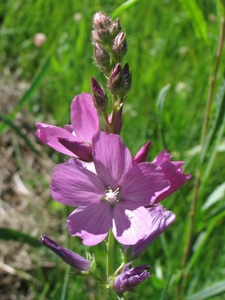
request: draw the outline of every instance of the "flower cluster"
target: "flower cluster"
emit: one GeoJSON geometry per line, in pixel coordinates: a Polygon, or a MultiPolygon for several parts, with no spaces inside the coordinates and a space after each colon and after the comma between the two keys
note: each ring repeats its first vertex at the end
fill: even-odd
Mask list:
{"type": "MultiPolygon", "coordinates": [[[[131,85],[131,78],[128,65],[121,67],[121,61],[127,50],[126,36],[121,30],[119,20],[111,21],[109,17],[102,13],[97,13],[94,17],[93,24],[94,28],[93,32],[94,56],[96,62],[107,78],[107,87],[112,99],[112,112],[108,114],[108,105],[109,99],[105,90],[92,76],[91,81],[92,95],[83,93],[75,97],[71,105],[71,124],[62,128],[42,123],[36,123],[36,136],[45,144],[59,152],[70,156],[67,161],[56,166],[53,173],[51,185],[51,196],[61,204],[76,207],[67,220],[69,235],[81,238],[84,245],[93,246],[98,244],[105,240],[110,232],[123,247],[124,254],[129,252],[129,256],[132,260],[139,255],[169,226],[176,220],[173,212],[167,210],[159,203],[177,190],[190,179],[190,174],[183,174],[182,161],[172,161],[169,153],[165,149],[151,162],[147,162],[150,145],[149,140],[133,158],[119,135],[122,124],[122,109],[124,97],[131,85]],[[101,130],[100,119],[104,121],[104,130],[101,130]]],[[[150,276],[148,265],[142,265],[131,268],[131,263],[127,263],[120,274],[114,273],[114,280],[111,288],[118,293],[123,293],[131,290],[141,282],[150,276]]],[[[86,271],[94,272],[89,261],[61,246],[49,238],[43,235],[39,241],[55,252],[67,263],[80,272],[86,271]]]]}

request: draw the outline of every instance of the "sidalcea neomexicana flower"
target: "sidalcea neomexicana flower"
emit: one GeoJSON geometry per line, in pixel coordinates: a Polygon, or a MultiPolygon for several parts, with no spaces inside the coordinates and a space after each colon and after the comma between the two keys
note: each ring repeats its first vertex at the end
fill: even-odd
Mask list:
{"type": "Polygon", "coordinates": [[[92,161],[92,149],[91,144],[93,135],[100,130],[100,127],[98,114],[93,102],[92,96],[83,92],[82,94],[76,96],[71,104],[71,109],[70,113],[71,117],[71,125],[65,125],[65,128],[62,128],[55,126],[43,123],[36,123],[37,130],[36,135],[42,142],[55,150],[61,153],[68,155],[72,157],[77,157],[85,161],[92,161]]]}
{"type": "Polygon", "coordinates": [[[93,162],[96,173],[89,170],[84,167],[79,163],[69,161],[58,165],[54,169],[51,187],[51,193],[53,198],[57,201],[63,204],[77,207],[68,218],[68,230],[70,235],[82,238],[84,244],[89,246],[97,244],[104,240],[111,228],[114,235],[118,242],[127,245],[134,245],[141,239],[145,237],[146,233],[149,229],[149,223],[151,219],[149,212],[145,207],[154,203],[156,198],[170,188],[170,183],[165,177],[163,172],[160,167],[153,163],[144,162],[133,165],[132,158],[129,150],[122,142],[121,138],[117,135],[101,132],[97,132],[92,139],[93,157],[93,162]]]}

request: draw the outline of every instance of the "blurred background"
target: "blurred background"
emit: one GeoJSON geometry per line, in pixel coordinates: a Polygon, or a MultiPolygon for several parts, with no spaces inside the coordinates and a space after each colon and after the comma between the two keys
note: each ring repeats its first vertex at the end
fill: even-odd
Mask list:
{"type": "MultiPolygon", "coordinates": [[[[123,61],[128,62],[132,73],[133,84],[124,105],[124,120],[121,135],[133,156],[147,140],[152,141],[149,162],[165,147],[171,153],[174,160],[185,160],[185,173],[191,173],[194,177],[181,190],[164,201],[163,205],[177,215],[177,220],[163,235],[154,242],[137,262],[152,265],[152,276],[138,287],[130,299],[179,299],[176,289],[179,284],[181,271],[180,266],[189,228],[189,216],[194,186],[194,179],[199,160],[200,138],[209,88],[209,80],[215,68],[218,44],[221,39],[220,26],[224,8],[220,1],[151,0],[131,1],[76,0],[72,1],[46,0],[0,0],[0,155],[0,296],[2,300],[31,299],[107,299],[103,288],[96,285],[93,280],[76,275],[56,256],[37,242],[40,235],[45,234],[85,257],[85,248],[78,238],[67,236],[66,219],[72,209],[59,204],[51,199],[49,186],[54,165],[68,159],[40,143],[35,136],[35,122],[44,122],[62,127],[70,122],[70,105],[73,98],[81,92],[90,92],[90,76],[94,77],[104,86],[107,81],[95,65],[93,58],[93,47],[91,42],[92,18],[95,12],[102,11],[114,19],[119,16],[123,31],[127,34],[128,52],[123,61]]],[[[203,186],[199,193],[193,239],[189,262],[188,277],[183,284],[183,299],[225,299],[222,279],[225,274],[224,178],[225,174],[224,161],[225,142],[224,137],[224,119],[221,115],[219,131],[215,131],[216,146],[212,148],[202,169],[203,186]],[[204,294],[205,289],[216,285],[217,291],[214,295],[204,294]]],[[[222,51],[209,119],[214,119],[218,110],[216,99],[223,96],[217,96],[223,83],[224,67],[224,51],[222,51]]],[[[105,268],[102,254],[105,250],[105,243],[87,250],[95,254],[99,271],[105,268]]]]}

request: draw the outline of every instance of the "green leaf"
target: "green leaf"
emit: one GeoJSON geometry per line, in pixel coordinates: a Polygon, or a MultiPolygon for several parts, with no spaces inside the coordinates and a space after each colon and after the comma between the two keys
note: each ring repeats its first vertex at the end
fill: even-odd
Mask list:
{"type": "Polygon", "coordinates": [[[157,113],[158,125],[160,132],[162,143],[163,147],[167,149],[168,149],[168,146],[166,145],[165,136],[164,137],[165,132],[163,124],[163,118],[162,118],[164,102],[168,91],[169,91],[171,85],[169,84],[166,85],[166,86],[162,88],[159,94],[156,105],[157,105],[157,113]]]}
{"type": "Polygon", "coordinates": [[[205,210],[210,207],[214,204],[220,200],[224,198],[225,194],[225,183],[223,183],[220,185],[211,193],[206,201],[202,207],[202,210],[205,210]]]}
{"type": "Polygon", "coordinates": [[[5,228],[0,228],[0,240],[11,240],[16,241],[22,243],[26,243],[32,246],[36,247],[40,247],[41,245],[38,240],[38,239],[31,236],[25,233],[23,233],[19,231],[11,229],[5,228]]]}
{"type": "Polygon", "coordinates": [[[113,19],[118,17],[119,16],[126,10],[131,6],[137,2],[139,0],[129,0],[127,1],[122,4],[112,13],[112,17],[113,19]]]}
{"type": "Polygon", "coordinates": [[[197,37],[198,38],[207,41],[207,25],[203,15],[195,0],[180,0],[185,10],[191,21],[194,28],[195,33],[197,37]]]}
{"type": "Polygon", "coordinates": [[[14,119],[14,118],[16,114],[31,97],[38,88],[39,87],[47,72],[50,65],[50,58],[47,58],[43,65],[41,69],[38,73],[30,87],[24,94],[15,107],[14,111],[10,112],[6,118],[8,121],[1,125],[0,128],[0,134],[3,132],[6,127],[6,125],[9,125],[9,121],[14,119]]]}
{"type": "Polygon", "coordinates": [[[217,282],[208,287],[201,290],[192,295],[184,299],[188,300],[201,300],[208,299],[211,297],[212,297],[216,296],[225,292],[225,280],[224,280],[217,282]]]}
{"type": "Polygon", "coordinates": [[[205,142],[202,149],[200,158],[201,164],[203,164],[207,158],[207,167],[204,171],[204,175],[203,180],[204,182],[208,176],[213,164],[217,150],[222,139],[225,126],[225,79],[223,79],[223,81],[221,85],[217,96],[216,105],[216,109],[214,119],[213,119],[211,127],[206,137],[205,142]]]}

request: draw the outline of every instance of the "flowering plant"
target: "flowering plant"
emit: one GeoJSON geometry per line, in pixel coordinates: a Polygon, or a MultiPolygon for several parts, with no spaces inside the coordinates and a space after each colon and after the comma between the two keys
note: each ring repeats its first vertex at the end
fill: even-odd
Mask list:
{"type": "MultiPolygon", "coordinates": [[[[131,264],[135,258],[140,256],[147,247],[169,226],[176,220],[173,212],[167,210],[159,203],[177,190],[190,179],[190,174],[184,174],[182,168],[183,162],[171,160],[170,154],[164,149],[152,162],[147,162],[150,145],[149,140],[133,158],[119,135],[122,127],[122,114],[125,97],[131,87],[131,75],[128,64],[122,65],[121,61],[127,50],[126,34],[122,32],[119,19],[113,21],[106,15],[100,12],[94,15],[92,36],[94,48],[94,57],[96,63],[107,79],[108,96],[105,89],[91,76],[91,94],[82,93],[74,98],[71,105],[71,125],[67,125],[63,128],[42,123],[37,123],[36,135],[42,142],[56,150],[71,157],[67,161],[56,166],[53,173],[51,185],[51,195],[56,201],[69,206],[74,206],[75,210],[70,214],[67,220],[69,234],[80,238],[85,246],[94,246],[106,240],[107,246],[107,269],[104,283],[112,299],[125,297],[127,292],[133,291],[136,286],[151,275],[149,271],[150,266],[145,264],[131,268],[131,264]],[[121,245],[122,259],[120,267],[115,271],[114,266],[114,246],[115,240],[121,245]]],[[[96,263],[92,258],[86,259],[59,245],[44,234],[39,241],[52,250],[81,274],[88,276],[93,276],[102,283],[96,274],[96,263]]]]}

